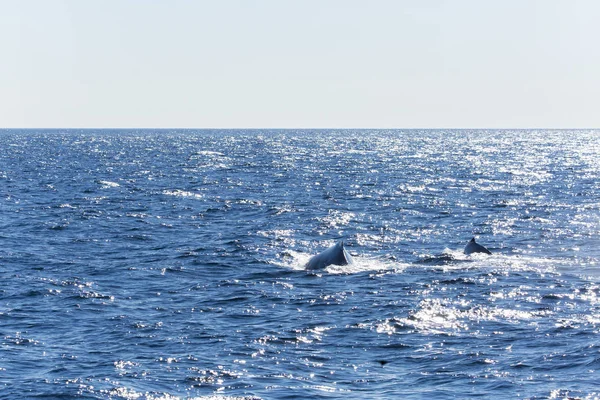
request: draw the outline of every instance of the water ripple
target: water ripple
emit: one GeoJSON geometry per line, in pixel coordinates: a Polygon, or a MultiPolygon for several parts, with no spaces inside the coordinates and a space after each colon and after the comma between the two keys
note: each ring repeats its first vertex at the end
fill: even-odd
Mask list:
{"type": "Polygon", "coordinates": [[[193,398],[219,400],[275,398],[462,398],[466,397],[531,398],[597,398],[600,320],[599,245],[600,209],[600,136],[597,131],[519,130],[488,131],[374,130],[314,131],[75,130],[3,130],[0,139],[0,397],[139,399],[193,398]],[[308,273],[303,268],[310,256],[343,239],[356,263],[308,273]],[[465,243],[474,235],[493,255],[463,255],[465,243]]]}

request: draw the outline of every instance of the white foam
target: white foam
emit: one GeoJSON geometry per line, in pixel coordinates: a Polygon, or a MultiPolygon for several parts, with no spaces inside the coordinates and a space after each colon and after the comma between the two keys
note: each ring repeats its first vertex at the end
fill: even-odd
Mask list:
{"type": "Polygon", "coordinates": [[[176,190],[163,190],[163,194],[172,196],[181,197],[193,198],[200,199],[204,197],[202,194],[194,193],[192,192],[175,189],[176,190]]]}
{"type": "MultiPolygon", "coordinates": [[[[398,262],[394,260],[375,258],[357,255],[352,255],[353,263],[346,265],[330,265],[323,270],[311,272],[324,272],[332,274],[353,274],[368,271],[376,271],[389,270],[402,271],[412,264],[398,262]]],[[[311,254],[289,250],[281,254],[282,255],[274,264],[295,270],[305,270],[305,264],[316,254],[311,254]]]]}
{"type": "Polygon", "coordinates": [[[404,270],[412,264],[406,263],[402,263],[394,260],[375,258],[364,256],[357,256],[353,255],[353,263],[344,266],[332,265],[329,266],[324,270],[333,274],[351,274],[370,271],[377,271],[392,270],[399,272],[404,270]]]}
{"type": "Polygon", "coordinates": [[[109,188],[120,187],[120,184],[115,182],[109,181],[101,180],[97,182],[102,185],[102,188],[109,188]]]}
{"type": "Polygon", "coordinates": [[[107,391],[101,391],[114,398],[114,396],[128,400],[137,400],[141,399],[148,400],[178,400],[180,399],[197,400],[258,400],[258,397],[248,396],[237,396],[215,395],[192,397],[185,396],[185,397],[176,396],[166,393],[155,394],[146,392],[141,392],[124,387],[118,387],[107,391]]]}
{"type": "MultiPolygon", "coordinates": [[[[464,254],[463,249],[452,249],[446,248],[441,254],[440,258],[444,258],[450,261],[443,265],[439,265],[434,267],[447,271],[482,268],[480,269],[503,270],[507,272],[514,271],[532,271],[542,273],[558,273],[561,266],[572,265],[572,260],[568,260],[557,258],[540,257],[533,255],[509,254],[493,253],[491,256],[483,253],[473,253],[469,255],[464,254]]],[[[427,254],[422,254],[419,258],[425,259],[437,257],[427,254]]]]}

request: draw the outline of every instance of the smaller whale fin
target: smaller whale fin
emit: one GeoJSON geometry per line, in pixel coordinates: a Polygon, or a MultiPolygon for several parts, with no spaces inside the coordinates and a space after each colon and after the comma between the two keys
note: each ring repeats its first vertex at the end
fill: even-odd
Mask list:
{"type": "Polygon", "coordinates": [[[468,243],[465,248],[463,253],[468,255],[474,253],[482,253],[490,255],[492,254],[489,250],[475,241],[475,237],[473,237],[468,243]]]}

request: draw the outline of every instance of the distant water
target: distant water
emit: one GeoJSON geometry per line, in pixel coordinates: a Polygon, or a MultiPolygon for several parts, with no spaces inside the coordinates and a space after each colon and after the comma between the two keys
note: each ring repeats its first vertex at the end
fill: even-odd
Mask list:
{"type": "Polygon", "coordinates": [[[0,397],[63,399],[286,399],[309,398],[380,399],[405,398],[599,398],[600,389],[600,131],[318,131],[0,130],[0,397]],[[302,267],[310,256],[343,238],[356,264],[308,274],[302,267]],[[495,254],[463,256],[462,248],[473,235],[495,254]]]}

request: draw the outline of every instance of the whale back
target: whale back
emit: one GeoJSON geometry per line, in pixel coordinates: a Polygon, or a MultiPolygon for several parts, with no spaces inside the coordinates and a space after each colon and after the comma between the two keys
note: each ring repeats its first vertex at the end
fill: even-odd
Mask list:
{"type": "Polygon", "coordinates": [[[474,253],[483,253],[491,255],[492,254],[488,249],[481,245],[475,242],[475,238],[472,238],[466,246],[463,253],[468,255],[474,253]]]}
{"type": "Polygon", "coordinates": [[[313,270],[323,269],[330,265],[339,265],[341,266],[353,263],[353,260],[350,254],[346,250],[342,241],[341,241],[322,252],[312,257],[305,266],[306,269],[313,270]]]}

